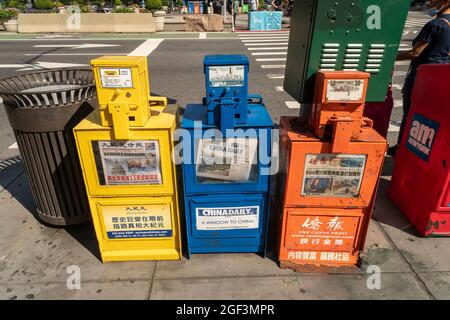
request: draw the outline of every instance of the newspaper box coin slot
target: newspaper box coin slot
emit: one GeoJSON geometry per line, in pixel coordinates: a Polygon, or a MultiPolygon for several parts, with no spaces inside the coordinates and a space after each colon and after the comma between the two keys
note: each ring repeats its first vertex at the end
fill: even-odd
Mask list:
{"type": "Polygon", "coordinates": [[[359,264],[359,253],[363,249],[387,144],[386,140],[373,129],[371,120],[363,117],[365,98],[370,75],[362,72],[338,71],[325,71],[317,73],[313,110],[309,118],[289,117],[282,117],[280,121],[280,165],[278,206],[282,212],[281,221],[279,251],[280,266],[288,268],[309,271],[326,271],[338,268],[342,270],[352,269],[359,264]]]}
{"type": "Polygon", "coordinates": [[[391,182],[388,192],[389,198],[394,202],[422,236],[450,236],[450,101],[448,97],[448,90],[450,82],[450,65],[424,65],[419,68],[412,96],[412,104],[406,124],[400,147],[395,158],[395,165],[391,182]]]}
{"type": "Polygon", "coordinates": [[[259,96],[248,94],[248,59],[244,56],[205,56],[204,63],[206,86],[206,96],[203,100],[203,104],[188,104],[180,126],[187,133],[181,137],[183,152],[183,161],[182,165],[188,253],[239,252],[265,252],[268,217],[268,204],[270,177],[272,131],[273,123],[259,96]]]}
{"type": "Polygon", "coordinates": [[[164,112],[167,102],[166,97],[151,97],[148,78],[147,57],[139,57],[105,56],[91,61],[96,80],[99,107],[78,125],[74,129],[81,166],[89,200],[91,213],[100,250],[102,261],[153,260],[181,260],[181,244],[178,206],[177,183],[174,164],[170,159],[174,147],[172,138],[175,127],[175,116],[164,112]]]}

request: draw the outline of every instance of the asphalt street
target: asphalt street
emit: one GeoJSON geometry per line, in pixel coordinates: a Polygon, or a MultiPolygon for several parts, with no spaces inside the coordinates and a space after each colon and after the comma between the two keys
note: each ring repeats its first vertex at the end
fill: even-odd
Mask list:
{"type": "MultiPolygon", "coordinates": [[[[139,36],[129,35],[79,36],[43,35],[12,39],[0,37],[0,77],[12,76],[20,72],[53,68],[82,66],[89,65],[90,60],[102,55],[148,55],[151,92],[155,94],[170,97],[169,102],[183,107],[187,104],[200,102],[204,93],[203,57],[207,54],[246,54],[250,59],[250,92],[261,94],[267,107],[276,123],[281,115],[295,115],[299,113],[299,105],[282,89],[289,31],[264,33],[243,32],[235,34],[198,34],[194,33],[160,34],[156,37],[148,40],[139,36]]],[[[396,63],[393,79],[395,106],[392,116],[389,137],[390,144],[395,143],[398,133],[398,125],[402,114],[401,89],[408,67],[408,63],[396,63]]],[[[18,150],[4,110],[0,107],[0,159],[7,159],[18,155],[18,150]]],[[[401,50],[407,50],[420,29],[430,18],[422,12],[410,12],[401,44],[401,50]]]]}

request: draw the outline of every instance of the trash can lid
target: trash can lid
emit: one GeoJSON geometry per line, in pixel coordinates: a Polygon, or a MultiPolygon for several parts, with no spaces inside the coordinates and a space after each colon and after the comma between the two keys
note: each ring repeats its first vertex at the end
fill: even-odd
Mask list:
{"type": "Polygon", "coordinates": [[[0,79],[0,96],[3,100],[4,104],[19,107],[46,107],[71,104],[84,101],[95,98],[96,94],[95,81],[93,73],[90,68],[68,68],[60,69],[46,70],[21,74],[14,76],[0,79]]]}

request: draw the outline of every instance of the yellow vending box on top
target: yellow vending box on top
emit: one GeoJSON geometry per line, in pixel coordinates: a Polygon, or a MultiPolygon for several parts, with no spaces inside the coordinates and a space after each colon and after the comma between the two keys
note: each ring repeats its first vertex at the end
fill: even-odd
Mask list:
{"type": "Polygon", "coordinates": [[[175,128],[175,116],[164,112],[167,102],[165,97],[150,97],[147,61],[147,57],[105,56],[91,61],[95,75],[99,107],[91,115],[76,126],[74,130],[95,229],[103,262],[112,261],[143,260],[181,260],[181,240],[175,167],[171,159],[173,144],[172,136],[175,128]]]}

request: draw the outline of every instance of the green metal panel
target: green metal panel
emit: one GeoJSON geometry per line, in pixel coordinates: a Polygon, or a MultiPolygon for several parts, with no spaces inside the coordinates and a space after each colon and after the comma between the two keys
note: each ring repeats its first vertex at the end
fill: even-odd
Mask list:
{"type": "Polygon", "coordinates": [[[366,101],[371,102],[384,101],[388,85],[391,78],[396,56],[400,43],[411,0],[298,0],[294,3],[284,85],[285,91],[298,101],[304,103],[311,103],[313,99],[315,75],[318,70],[355,70],[369,72],[371,76],[366,101]]]}

